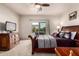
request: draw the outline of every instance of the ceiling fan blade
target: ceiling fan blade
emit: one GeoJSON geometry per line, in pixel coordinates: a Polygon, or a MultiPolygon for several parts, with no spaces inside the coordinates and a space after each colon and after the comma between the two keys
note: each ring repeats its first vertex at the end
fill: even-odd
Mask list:
{"type": "Polygon", "coordinates": [[[45,3],[40,5],[44,6],[51,6],[49,4],[45,3]]]}
{"type": "Polygon", "coordinates": [[[47,3],[35,3],[35,5],[36,5],[45,6],[43,7],[51,6],[47,3]]]}
{"type": "Polygon", "coordinates": [[[35,5],[42,5],[39,3],[35,3],[35,5]]]}

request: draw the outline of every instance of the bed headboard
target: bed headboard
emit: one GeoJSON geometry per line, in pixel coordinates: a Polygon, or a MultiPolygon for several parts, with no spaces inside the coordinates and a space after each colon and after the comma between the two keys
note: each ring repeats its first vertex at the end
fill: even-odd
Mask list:
{"type": "Polygon", "coordinates": [[[79,40],[79,25],[75,25],[73,26],[63,26],[61,30],[64,31],[76,32],[77,32],[76,38],[79,40]]]}

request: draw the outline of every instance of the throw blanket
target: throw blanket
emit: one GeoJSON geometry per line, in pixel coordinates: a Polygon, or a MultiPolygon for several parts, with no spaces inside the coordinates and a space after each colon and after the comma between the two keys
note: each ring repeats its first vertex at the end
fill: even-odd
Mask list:
{"type": "Polygon", "coordinates": [[[53,37],[49,35],[40,35],[37,37],[38,41],[38,48],[52,48],[57,47],[56,39],[53,37]]]}

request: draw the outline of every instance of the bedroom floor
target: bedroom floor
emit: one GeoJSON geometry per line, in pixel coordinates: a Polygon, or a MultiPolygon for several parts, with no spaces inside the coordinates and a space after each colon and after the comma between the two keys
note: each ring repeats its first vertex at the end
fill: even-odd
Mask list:
{"type": "Polygon", "coordinates": [[[56,56],[56,54],[50,53],[36,53],[32,56],[56,56]]]}
{"type": "Polygon", "coordinates": [[[31,54],[32,52],[32,47],[31,40],[24,40],[20,41],[20,43],[10,50],[8,51],[3,52],[5,51],[0,51],[0,56],[56,56],[55,54],[51,53],[34,53],[33,55],[31,54]]]}

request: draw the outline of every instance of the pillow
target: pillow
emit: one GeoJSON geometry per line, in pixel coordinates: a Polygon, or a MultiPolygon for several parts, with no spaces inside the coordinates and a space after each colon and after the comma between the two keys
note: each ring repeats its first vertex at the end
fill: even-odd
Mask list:
{"type": "Polygon", "coordinates": [[[76,33],[78,32],[71,32],[71,38],[72,40],[75,39],[76,33]]]}
{"type": "Polygon", "coordinates": [[[54,33],[50,35],[56,37],[57,35],[56,31],[55,33],[54,33]]]}
{"type": "Polygon", "coordinates": [[[64,37],[64,38],[69,39],[71,39],[71,32],[65,32],[64,37]]]}
{"type": "Polygon", "coordinates": [[[64,32],[60,32],[59,35],[60,38],[63,38],[64,36],[64,32]]]}

